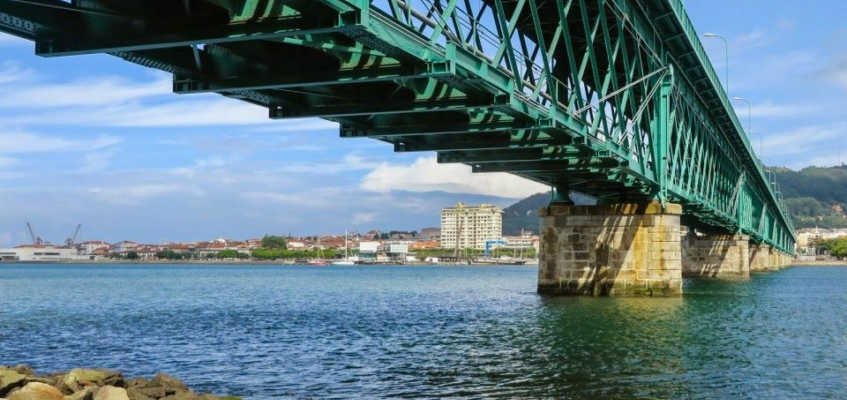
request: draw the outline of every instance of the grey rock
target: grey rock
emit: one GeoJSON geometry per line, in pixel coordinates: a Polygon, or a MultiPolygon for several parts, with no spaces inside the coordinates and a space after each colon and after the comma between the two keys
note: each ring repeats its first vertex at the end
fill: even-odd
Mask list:
{"type": "Polygon", "coordinates": [[[163,373],[159,373],[144,386],[149,387],[162,387],[166,389],[171,394],[177,391],[187,391],[188,387],[181,380],[167,375],[163,373]]]}
{"type": "Polygon", "coordinates": [[[24,385],[25,383],[26,376],[12,369],[2,368],[0,371],[0,396],[4,396],[10,392],[13,389],[24,385]]]}
{"type": "Polygon", "coordinates": [[[126,389],[113,386],[104,386],[99,388],[93,398],[93,400],[129,400],[129,398],[126,389]]]}
{"type": "Polygon", "coordinates": [[[127,394],[130,400],[156,400],[156,397],[150,396],[143,391],[143,389],[136,386],[132,386],[127,389],[127,394]]]}
{"type": "Polygon", "coordinates": [[[38,382],[32,382],[8,395],[8,400],[64,400],[64,394],[54,387],[44,383],[38,382]]]}

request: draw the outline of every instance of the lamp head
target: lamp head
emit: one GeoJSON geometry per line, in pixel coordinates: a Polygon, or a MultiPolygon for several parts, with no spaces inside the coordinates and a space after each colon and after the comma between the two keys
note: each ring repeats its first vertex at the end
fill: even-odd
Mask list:
{"type": "Polygon", "coordinates": [[[712,33],[705,33],[704,36],[709,37],[713,37],[717,36],[716,34],[712,33]]]}

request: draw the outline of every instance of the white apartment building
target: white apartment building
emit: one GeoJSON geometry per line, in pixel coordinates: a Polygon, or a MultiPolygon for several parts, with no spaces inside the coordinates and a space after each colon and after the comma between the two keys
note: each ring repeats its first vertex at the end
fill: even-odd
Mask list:
{"type": "Polygon", "coordinates": [[[459,248],[484,249],[486,240],[496,240],[502,238],[502,208],[489,204],[483,204],[473,207],[466,206],[462,201],[455,206],[442,209],[441,214],[441,248],[459,248]]]}

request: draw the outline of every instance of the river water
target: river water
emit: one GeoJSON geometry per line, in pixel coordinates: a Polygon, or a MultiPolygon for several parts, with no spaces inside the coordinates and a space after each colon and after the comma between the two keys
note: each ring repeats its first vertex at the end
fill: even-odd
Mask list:
{"type": "Polygon", "coordinates": [[[795,268],[755,277],[747,282],[686,281],[683,298],[665,299],[602,298],[546,298],[535,295],[536,269],[529,267],[350,267],[110,265],[0,265],[0,364],[27,363],[43,373],[83,366],[116,368],[132,376],[164,371],[182,378],[195,390],[242,395],[248,399],[345,398],[380,398],[685,399],[720,398],[729,399],[846,398],[847,389],[847,268],[795,268]]]}

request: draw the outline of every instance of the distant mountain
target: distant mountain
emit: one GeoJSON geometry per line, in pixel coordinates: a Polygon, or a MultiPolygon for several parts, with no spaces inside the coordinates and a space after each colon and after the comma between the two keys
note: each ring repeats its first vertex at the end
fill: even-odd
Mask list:
{"type": "Polygon", "coordinates": [[[826,228],[840,228],[847,227],[844,210],[847,209],[847,166],[838,166],[834,167],[808,167],[796,172],[786,168],[771,168],[775,175],[795,224],[797,228],[815,227],[826,228]]]}
{"type": "MultiPolygon", "coordinates": [[[[539,233],[539,227],[538,210],[542,207],[546,207],[549,203],[551,199],[551,192],[547,192],[534,194],[508,207],[503,210],[503,236],[515,236],[520,235],[522,230],[528,232],[539,233]]],[[[592,198],[576,193],[571,193],[571,199],[577,204],[593,204],[596,202],[592,198]]]]}

